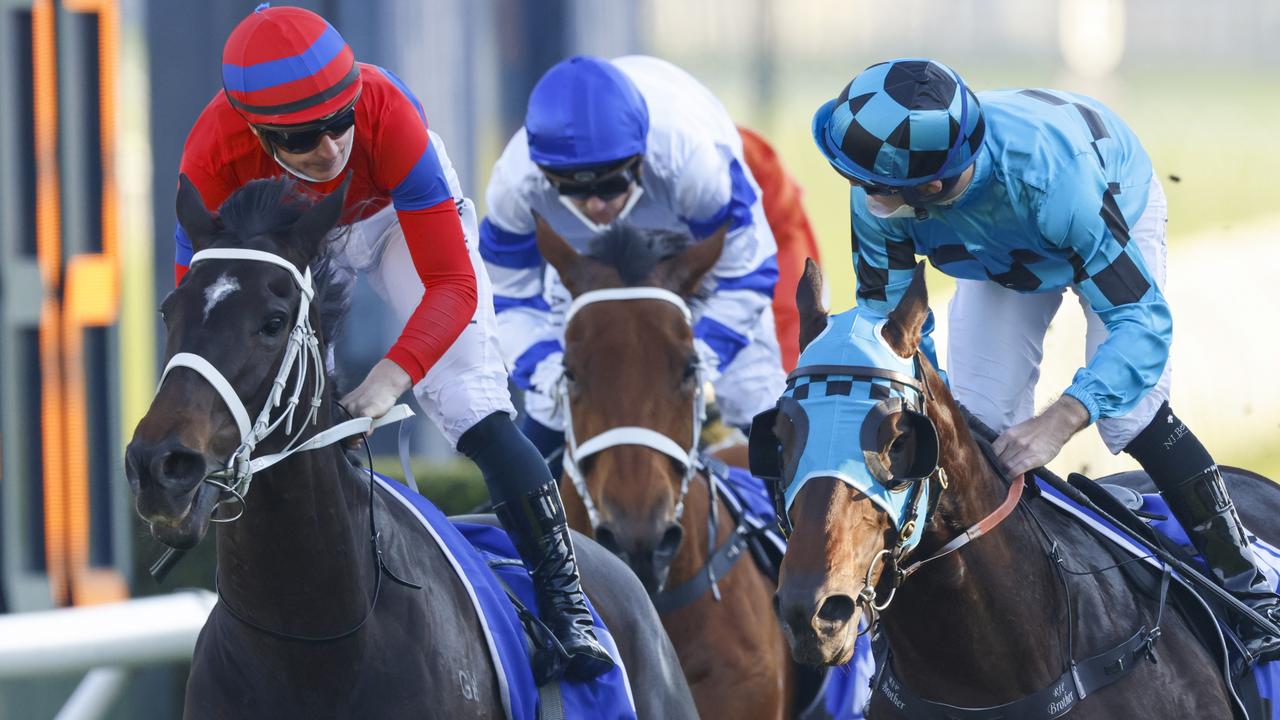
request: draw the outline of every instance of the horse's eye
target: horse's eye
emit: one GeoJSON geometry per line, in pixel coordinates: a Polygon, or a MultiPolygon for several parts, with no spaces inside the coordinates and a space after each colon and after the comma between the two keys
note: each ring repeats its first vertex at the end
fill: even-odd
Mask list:
{"type": "Polygon", "coordinates": [[[699,370],[699,363],[696,357],[687,361],[687,362],[683,371],[682,382],[687,383],[694,381],[697,378],[699,370]]]}
{"type": "Polygon", "coordinates": [[[285,319],[281,316],[273,316],[267,320],[260,330],[260,333],[268,337],[275,337],[282,331],[285,325],[285,319]]]}

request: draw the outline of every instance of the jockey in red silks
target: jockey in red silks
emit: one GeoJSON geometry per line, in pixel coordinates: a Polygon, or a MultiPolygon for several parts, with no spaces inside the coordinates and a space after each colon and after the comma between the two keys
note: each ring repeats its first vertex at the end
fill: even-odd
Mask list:
{"type": "MultiPolygon", "coordinates": [[[[440,137],[429,130],[423,107],[400,79],[384,68],[356,62],[350,47],[322,17],[298,7],[271,8],[262,4],[236,27],[225,45],[222,66],[223,88],[202,111],[187,140],[180,165],[212,212],[239,187],[253,180],[289,174],[317,193],[333,192],[350,175],[341,232],[347,236],[333,247],[333,261],[351,273],[364,273],[404,327],[399,338],[359,385],[339,401],[354,416],[378,417],[388,412],[402,393],[412,388],[420,405],[450,441],[481,468],[498,516],[534,578],[543,618],[563,647],[534,670],[540,683],[563,673],[584,679],[608,671],[614,661],[592,632],[558,489],[539,453],[512,423],[514,412],[496,336],[492,292],[478,250],[475,206],[464,196],[440,137]]],[[[190,240],[180,225],[176,229],[176,279],[180,283],[193,253],[190,240]]]]}

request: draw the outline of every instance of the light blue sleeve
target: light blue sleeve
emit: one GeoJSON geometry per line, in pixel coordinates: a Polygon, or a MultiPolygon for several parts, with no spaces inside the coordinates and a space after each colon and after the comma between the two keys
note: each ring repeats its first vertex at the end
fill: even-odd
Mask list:
{"type": "Polygon", "coordinates": [[[1065,393],[1079,400],[1089,411],[1091,421],[1125,415],[1155,386],[1168,359],[1172,336],[1172,321],[1169,307],[1145,262],[1115,197],[1120,185],[1107,182],[1094,155],[1081,154],[1059,170],[1042,202],[1038,216],[1040,228],[1047,241],[1065,252],[1075,271],[1074,287],[1104,323],[1109,334],[1088,364],[1077,372],[1065,393]]]}

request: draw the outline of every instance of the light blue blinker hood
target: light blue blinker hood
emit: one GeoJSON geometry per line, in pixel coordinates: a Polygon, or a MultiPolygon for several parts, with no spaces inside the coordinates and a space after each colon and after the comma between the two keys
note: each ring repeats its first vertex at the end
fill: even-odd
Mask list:
{"type": "Polygon", "coordinates": [[[931,485],[926,481],[893,484],[879,458],[878,432],[882,422],[899,411],[924,412],[923,380],[917,380],[915,358],[902,358],[890,349],[880,334],[887,318],[858,306],[829,318],[827,328],[804,349],[779,404],[779,411],[791,418],[803,443],[783,496],[784,512],[788,512],[798,492],[814,477],[833,477],[858,490],[888,514],[899,534],[899,545],[904,552],[915,546],[923,535],[931,485]],[[904,528],[913,517],[915,522],[904,528]]]}

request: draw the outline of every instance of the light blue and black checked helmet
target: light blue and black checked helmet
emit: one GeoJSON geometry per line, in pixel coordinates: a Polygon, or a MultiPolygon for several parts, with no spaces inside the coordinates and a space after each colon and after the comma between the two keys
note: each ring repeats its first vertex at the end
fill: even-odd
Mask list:
{"type": "Polygon", "coordinates": [[[979,102],[955,71],[939,62],[923,59],[899,59],[871,66],[856,76],[836,98],[822,105],[813,118],[812,131],[819,149],[839,173],[867,185],[891,189],[909,188],[940,179],[949,186],[974,161],[984,138],[985,124],[979,102]]]}

